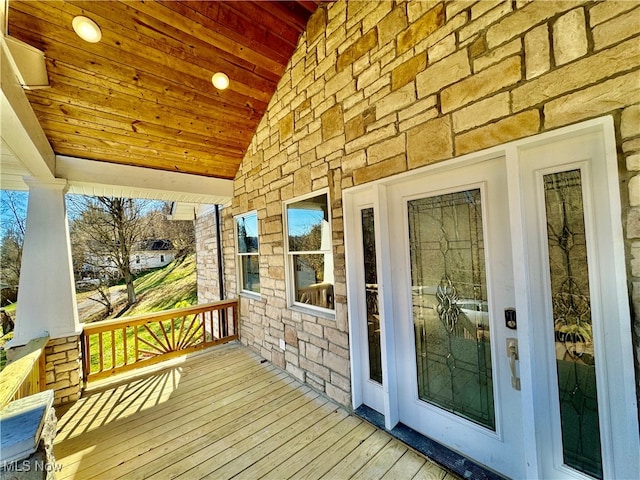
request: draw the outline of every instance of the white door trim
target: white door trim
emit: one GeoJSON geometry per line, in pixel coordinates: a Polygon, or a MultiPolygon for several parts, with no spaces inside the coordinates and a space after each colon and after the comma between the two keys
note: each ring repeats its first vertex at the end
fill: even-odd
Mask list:
{"type": "MultiPolygon", "coordinates": [[[[597,235],[598,255],[606,250],[606,260],[598,263],[602,275],[614,280],[605,285],[611,301],[612,315],[620,321],[607,326],[607,335],[619,348],[607,348],[605,353],[606,371],[597,371],[598,387],[605,387],[606,397],[601,408],[607,412],[600,419],[602,441],[612,446],[610,451],[604,450],[603,463],[605,478],[615,473],[616,478],[634,478],[640,470],[640,448],[633,354],[630,338],[631,329],[624,250],[614,125],[612,117],[607,116],[505,144],[444,162],[427,166],[342,191],[345,213],[351,208],[354,196],[368,190],[374,193],[377,251],[381,322],[382,360],[384,381],[385,423],[389,429],[398,423],[398,390],[394,386],[397,380],[392,322],[391,267],[380,258],[389,246],[388,214],[386,208],[386,188],[411,176],[446,171],[500,156],[506,156],[509,195],[514,283],[523,287],[516,291],[516,305],[519,319],[518,328],[524,440],[525,444],[525,470],[527,478],[541,478],[547,470],[545,459],[549,441],[549,428],[539,424],[541,418],[550,417],[534,386],[548,381],[549,373],[535,368],[538,354],[530,340],[534,333],[528,320],[535,313],[529,300],[533,285],[527,264],[531,247],[523,214],[521,168],[522,158],[537,148],[580,137],[597,136],[605,159],[601,166],[603,170],[592,174],[598,188],[591,188],[605,202],[592,202],[597,208],[595,215],[599,218],[606,213],[605,220],[596,220],[608,228],[598,227],[597,235]],[[616,410],[611,402],[614,396],[625,408],[616,410]]],[[[355,341],[351,323],[358,315],[358,304],[348,302],[352,367],[352,388],[360,380],[355,377],[363,372],[352,364],[354,360],[360,358],[359,343],[355,341]]],[[[345,215],[345,248],[347,253],[358,245],[354,242],[352,227],[345,215]]],[[[347,262],[347,293],[354,288],[351,264],[347,262]]],[[[362,403],[354,387],[353,406],[357,407],[362,403]]],[[[566,469],[566,478],[582,478],[566,469]]]]}

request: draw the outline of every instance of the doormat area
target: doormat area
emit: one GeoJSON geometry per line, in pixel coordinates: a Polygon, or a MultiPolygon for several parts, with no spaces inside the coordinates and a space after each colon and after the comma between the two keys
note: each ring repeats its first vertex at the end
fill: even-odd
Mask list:
{"type": "Polygon", "coordinates": [[[354,413],[380,429],[386,431],[395,438],[401,441],[430,459],[444,468],[454,473],[464,479],[477,480],[506,480],[505,478],[480,466],[468,459],[442,445],[435,441],[430,439],[401,423],[400,423],[390,431],[385,428],[383,415],[367,406],[363,405],[355,409],[354,413]]]}

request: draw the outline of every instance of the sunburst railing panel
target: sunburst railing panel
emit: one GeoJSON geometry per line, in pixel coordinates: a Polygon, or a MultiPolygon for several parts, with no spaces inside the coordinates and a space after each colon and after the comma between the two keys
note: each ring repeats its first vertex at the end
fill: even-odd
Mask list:
{"type": "Polygon", "coordinates": [[[178,356],[204,348],[238,339],[238,300],[226,300],[196,306],[170,310],[151,314],[93,323],[85,325],[82,337],[83,375],[84,381],[101,379],[122,372],[151,365],[178,356]]]}

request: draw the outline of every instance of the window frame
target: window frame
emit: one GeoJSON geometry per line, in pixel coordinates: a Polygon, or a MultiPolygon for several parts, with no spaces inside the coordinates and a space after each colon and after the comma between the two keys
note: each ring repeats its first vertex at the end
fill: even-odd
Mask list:
{"type": "MultiPolygon", "coordinates": [[[[260,262],[260,247],[259,220],[257,210],[253,210],[248,212],[234,216],[234,236],[236,251],[237,288],[240,295],[256,298],[260,298],[262,293],[246,289],[245,286],[243,264],[242,257],[256,256],[258,259],[258,266],[260,262]],[[238,233],[239,220],[248,218],[249,217],[255,217],[256,221],[256,237],[258,240],[257,248],[255,252],[240,252],[239,236],[238,233]]],[[[261,281],[260,274],[258,269],[258,285],[260,289],[261,281]]]]}
{"type": "Polygon", "coordinates": [[[283,244],[285,267],[285,280],[287,301],[287,305],[290,309],[317,316],[331,319],[335,319],[336,306],[335,303],[335,277],[332,275],[331,283],[333,291],[333,308],[329,308],[296,301],[295,266],[294,256],[306,255],[331,254],[331,264],[332,270],[335,270],[334,263],[335,258],[333,249],[331,200],[328,188],[319,190],[284,201],[283,202],[283,244]],[[324,196],[326,200],[327,210],[327,221],[329,230],[328,235],[330,239],[330,243],[329,248],[325,250],[301,251],[291,251],[289,243],[289,230],[288,211],[290,205],[306,200],[320,196],[324,196]]]}

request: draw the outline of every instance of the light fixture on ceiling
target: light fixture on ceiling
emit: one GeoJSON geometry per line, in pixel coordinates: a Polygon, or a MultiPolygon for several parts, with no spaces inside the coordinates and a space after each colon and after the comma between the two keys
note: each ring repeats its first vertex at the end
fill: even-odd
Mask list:
{"type": "Polygon", "coordinates": [[[100,28],[94,21],[84,16],[77,16],[73,18],[72,23],[73,28],[77,35],[84,40],[91,43],[96,43],[100,41],[102,36],[100,28]]]}
{"type": "Polygon", "coordinates": [[[226,74],[221,72],[214,73],[211,79],[212,83],[217,89],[222,90],[228,88],[229,84],[229,78],[226,74]]]}

